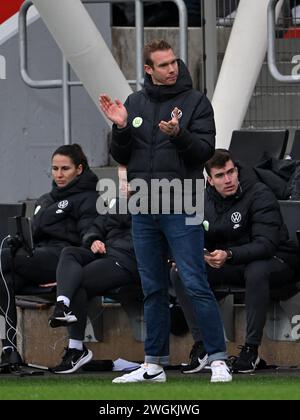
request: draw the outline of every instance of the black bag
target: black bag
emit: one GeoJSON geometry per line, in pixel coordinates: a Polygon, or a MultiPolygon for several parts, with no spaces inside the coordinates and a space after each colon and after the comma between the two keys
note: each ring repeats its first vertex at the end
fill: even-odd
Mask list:
{"type": "Polygon", "coordinates": [[[114,365],[112,360],[93,360],[83,366],[82,369],[84,371],[94,372],[105,371],[112,371],[114,365]]]}

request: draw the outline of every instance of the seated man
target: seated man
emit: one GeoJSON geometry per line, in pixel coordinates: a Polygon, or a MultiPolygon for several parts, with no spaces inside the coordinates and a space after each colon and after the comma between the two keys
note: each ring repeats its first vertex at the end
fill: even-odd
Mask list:
{"type": "MultiPolygon", "coordinates": [[[[208,275],[208,279],[212,288],[225,284],[245,287],[246,293],[245,299],[247,323],[246,339],[240,353],[233,366],[233,371],[246,373],[254,371],[259,362],[258,349],[261,343],[270,295],[270,288],[283,286],[294,281],[297,265],[296,246],[289,238],[287,229],[283,222],[278,203],[274,195],[264,184],[243,179],[243,173],[241,168],[241,177],[238,169],[227,150],[217,149],[214,156],[206,163],[206,169],[208,176],[208,184],[205,194],[205,215],[203,224],[205,228],[205,247],[204,254],[208,275]]],[[[180,273],[173,269],[172,278],[174,286],[196,344],[194,346],[191,356],[196,355],[193,359],[193,363],[182,370],[187,373],[198,371],[203,367],[202,358],[205,364],[205,352],[201,345],[201,333],[190,310],[190,306],[179,277],[180,273]]]]}

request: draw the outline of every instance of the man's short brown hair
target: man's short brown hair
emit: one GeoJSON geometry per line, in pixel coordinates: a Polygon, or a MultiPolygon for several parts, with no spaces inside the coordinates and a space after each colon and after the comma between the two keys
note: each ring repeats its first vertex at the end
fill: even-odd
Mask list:
{"type": "Polygon", "coordinates": [[[215,168],[219,169],[224,167],[228,161],[233,160],[229,151],[225,149],[217,149],[216,148],[215,153],[211,159],[206,162],[205,167],[208,176],[211,176],[211,168],[215,168]]]}
{"type": "Polygon", "coordinates": [[[162,39],[158,40],[159,39],[154,39],[144,46],[144,63],[152,67],[153,63],[150,56],[153,52],[160,51],[164,51],[172,49],[171,45],[166,41],[162,39]]]}

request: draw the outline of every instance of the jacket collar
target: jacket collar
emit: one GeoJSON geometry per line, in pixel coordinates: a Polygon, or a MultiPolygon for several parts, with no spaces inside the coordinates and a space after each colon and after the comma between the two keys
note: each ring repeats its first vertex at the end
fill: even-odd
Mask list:
{"type": "Polygon", "coordinates": [[[81,193],[85,191],[96,191],[96,187],[98,180],[96,176],[88,167],[81,175],[77,177],[66,186],[60,188],[53,182],[52,186],[51,195],[55,200],[60,200],[77,193],[81,193]]]}
{"type": "Polygon", "coordinates": [[[189,72],[186,66],[182,60],[178,59],[179,72],[177,80],[175,84],[170,86],[168,85],[155,85],[153,84],[151,76],[146,73],[145,76],[144,88],[148,96],[159,102],[163,102],[172,98],[179,94],[192,89],[192,80],[189,72]]]}

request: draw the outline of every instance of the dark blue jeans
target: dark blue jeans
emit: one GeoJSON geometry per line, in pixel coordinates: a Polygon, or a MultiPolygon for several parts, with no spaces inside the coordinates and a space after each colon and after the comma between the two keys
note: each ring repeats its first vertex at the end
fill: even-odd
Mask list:
{"type": "Polygon", "coordinates": [[[169,337],[170,325],[168,292],[169,280],[169,268],[167,264],[168,248],[170,249],[172,256],[176,262],[179,273],[193,306],[193,310],[202,333],[206,349],[208,353],[210,362],[217,360],[223,360],[227,358],[223,327],[218,305],[208,283],[203,255],[204,237],[202,225],[186,225],[187,216],[183,214],[157,215],[139,215],[132,216],[132,226],[134,245],[145,298],[144,303],[144,309],[147,328],[147,334],[145,344],[145,362],[165,365],[169,364],[169,337]]]}

